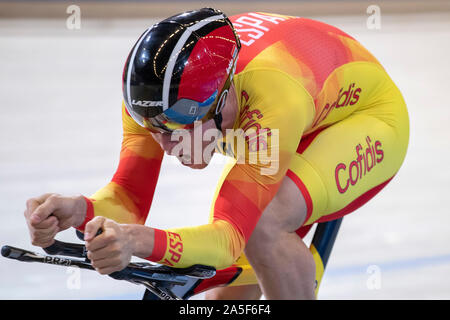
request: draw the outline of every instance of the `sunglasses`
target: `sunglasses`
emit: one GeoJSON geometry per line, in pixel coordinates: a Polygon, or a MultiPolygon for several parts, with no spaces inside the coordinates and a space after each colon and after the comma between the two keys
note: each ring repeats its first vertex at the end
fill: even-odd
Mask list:
{"type": "Polygon", "coordinates": [[[188,99],[180,99],[168,109],[156,116],[151,118],[142,118],[142,122],[146,128],[153,132],[170,133],[176,130],[185,129],[190,129],[194,127],[194,122],[200,120],[203,122],[209,120],[209,117],[205,117],[213,106],[216,100],[218,91],[216,90],[211,96],[204,101],[200,102],[188,99]]]}

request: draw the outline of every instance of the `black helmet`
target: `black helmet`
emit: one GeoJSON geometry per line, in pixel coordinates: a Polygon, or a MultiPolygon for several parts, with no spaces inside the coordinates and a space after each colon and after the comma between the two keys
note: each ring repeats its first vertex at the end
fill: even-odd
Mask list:
{"type": "Polygon", "coordinates": [[[204,121],[215,117],[216,125],[225,100],[233,76],[240,47],[240,42],[232,24],[225,14],[220,11],[208,7],[203,9],[182,13],[166,19],[152,26],[142,34],[132,49],[126,61],[123,73],[123,91],[125,104],[128,112],[138,124],[144,127],[161,132],[170,132],[176,129],[188,127],[198,120],[204,121]]]}

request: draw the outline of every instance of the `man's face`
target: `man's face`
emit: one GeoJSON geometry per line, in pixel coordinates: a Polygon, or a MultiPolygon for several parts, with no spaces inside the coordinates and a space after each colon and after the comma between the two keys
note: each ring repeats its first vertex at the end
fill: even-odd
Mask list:
{"type": "Polygon", "coordinates": [[[214,153],[216,140],[208,139],[204,142],[205,137],[210,137],[213,129],[218,133],[213,120],[209,120],[204,123],[198,122],[200,123],[194,125],[194,128],[190,129],[177,130],[172,133],[152,133],[153,138],[158,142],[167,155],[176,156],[180,162],[184,165],[194,169],[203,169],[208,165],[214,153]]]}

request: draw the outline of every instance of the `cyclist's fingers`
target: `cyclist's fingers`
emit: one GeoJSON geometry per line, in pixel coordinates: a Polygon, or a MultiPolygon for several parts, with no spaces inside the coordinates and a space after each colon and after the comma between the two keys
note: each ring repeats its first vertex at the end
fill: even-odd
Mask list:
{"type": "Polygon", "coordinates": [[[32,213],[30,217],[30,221],[33,226],[34,226],[44,220],[48,217],[57,209],[60,202],[60,200],[59,195],[53,194],[52,194],[46,198],[44,202],[37,207],[32,213]]]}
{"type": "Polygon", "coordinates": [[[111,250],[110,246],[105,246],[107,247],[104,247],[94,251],[88,251],[88,258],[92,261],[98,261],[112,257],[116,256],[119,253],[114,250],[111,250]]]}
{"type": "Polygon", "coordinates": [[[32,245],[42,247],[44,248],[49,246],[54,243],[54,239],[59,230],[58,226],[52,226],[54,227],[44,230],[40,230],[31,234],[31,241],[32,245]]]}
{"type": "Polygon", "coordinates": [[[47,240],[39,241],[32,242],[32,245],[35,246],[39,247],[44,248],[50,247],[54,242],[56,240],[52,239],[45,239],[47,240]]]}
{"type": "MultiPolygon", "coordinates": [[[[103,235],[103,234],[99,236],[95,237],[96,233],[102,228],[105,221],[105,218],[101,216],[97,216],[86,224],[84,233],[84,237],[85,241],[89,242],[93,242],[94,236],[96,240],[100,239],[103,235]]],[[[103,247],[105,245],[103,245],[99,247],[103,247]]],[[[95,250],[94,248],[91,250],[95,250]]]]}
{"type": "Polygon", "coordinates": [[[123,270],[125,268],[122,265],[118,264],[116,265],[110,266],[102,268],[96,268],[96,271],[100,273],[101,274],[105,275],[110,274],[114,272],[123,270]]]}
{"type": "Polygon", "coordinates": [[[43,194],[39,196],[34,198],[37,201],[42,204],[43,203],[50,197],[53,196],[60,196],[60,194],[54,193],[47,193],[43,194]]]}
{"type": "Polygon", "coordinates": [[[121,261],[119,257],[106,257],[108,258],[92,261],[92,264],[95,268],[100,269],[114,266],[122,264],[121,263],[121,261]]]}
{"type": "Polygon", "coordinates": [[[54,194],[52,193],[47,193],[40,196],[28,199],[26,202],[26,204],[25,217],[29,217],[39,205],[41,205],[46,199],[52,195],[54,194]]]}
{"type": "Polygon", "coordinates": [[[37,224],[33,225],[33,228],[37,230],[43,229],[47,229],[58,225],[58,220],[55,216],[51,216],[37,224]]]}
{"type": "Polygon", "coordinates": [[[86,238],[86,228],[90,235],[90,240],[86,240],[86,247],[88,250],[93,252],[102,248],[109,247],[109,250],[120,250],[116,246],[118,241],[117,237],[117,233],[115,229],[116,223],[103,217],[99,216],[90,221],[86,226],[85,231],[85,240],[86,238]],[[100,235],[93,237],[92,236],[96,230],[101,230],[103,231],[100,235]],[[111,248],[112,244],[115,248],[111,248]],[[101,225],[103,227],[98,227],[101,225]]]}
{"type": "Polygon", "coordinates": [[[32,232],[33,235],[38,238],[43,238],[49,236],[53,236],[57,234],[60,230],[57,223],[53,224],[47,228],[43,229],[34,229],[32,232]]]}
{"type": "Polygon", "coordinates": [[[33,199],[28,199],[26,202],[26,208],[24,212],[24,216],[28,222],[29,218],[34,211],[40,204],[36,199],[32,198],[33,199]]]}
{"type": "Polygon", "coordinates": [[[50,227],[43,229],[34,229],[32,232],[32,236],[35,238],[44,238],[49,236],[56,235],[59,229],[57,224],[55,225],[51,225],[50,227]]]}
{"type": "Polygon", "coordinates": [[[117,252],[117,250],[115,247],[117,243],[116,238],[106,230],[101,234],[97,236],[93,239],[89,241],[86,242],[86,247],[88,251],[95,252],[99,250],[105,249],[109,251],[114,250],[117,252]]]}

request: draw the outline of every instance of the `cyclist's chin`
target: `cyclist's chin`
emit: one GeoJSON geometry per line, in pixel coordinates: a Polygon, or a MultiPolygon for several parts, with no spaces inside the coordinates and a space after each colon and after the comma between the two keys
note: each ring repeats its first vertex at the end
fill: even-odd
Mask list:
{"type": "Polygon", "coordinates": [[[200,163],[191,163],[190,158],[191,157],[177,157],[181,164],[192,169],[202,169],[207,167],[209,163],[203,161],[200,163]]]}
{"type": "Polygon", "coordinates": [[[192,169],[203,169],[208,166],[208,163],[197,164],[185,163],[184,164],[181,160],[181,162],[183,165],[188,167],[192,169]]]}

